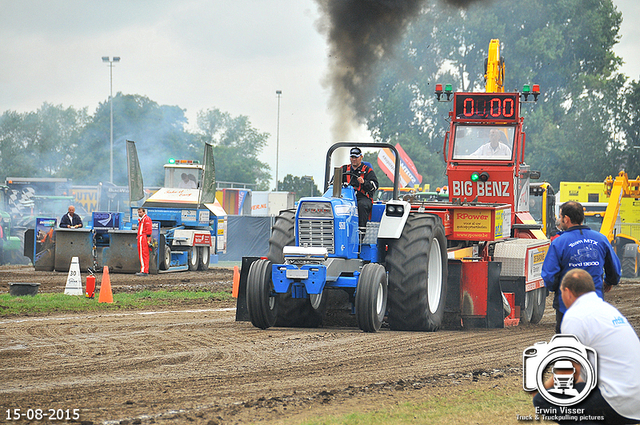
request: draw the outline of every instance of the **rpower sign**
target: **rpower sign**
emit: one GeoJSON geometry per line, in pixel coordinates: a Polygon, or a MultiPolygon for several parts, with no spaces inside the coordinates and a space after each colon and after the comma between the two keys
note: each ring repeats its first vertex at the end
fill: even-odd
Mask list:
{"type": "Polygon", "coordinates": [[[505,205],[489,209],[467,208],[457,208],[453,210],[452,217],[452,221],[453,239],[484,240],[496,240],[509,237],[511,226],[511,208],[505,205]]]}

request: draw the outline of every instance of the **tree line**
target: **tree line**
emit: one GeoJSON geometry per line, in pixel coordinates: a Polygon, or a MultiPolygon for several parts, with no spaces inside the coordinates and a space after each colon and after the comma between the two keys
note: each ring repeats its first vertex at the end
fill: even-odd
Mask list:
{"type": "MultiPolygon", "coordinates": [[[[640,83],[620,73],[621,58],[615,55],[613,48],[620,38],[619,32],[622,16],[610,0],[549,0],[476,2],[464,10],[433,0],[427,3],[418,19],[411,24],[396,54],[381,66],[381,77],[370,101],[368,114],[361,116],[376,141],[401,144],[423,176],[423,183],[446,184],[442,152],[450,104],[437,102],[434,93],[435,83],[452,83],[454,91],[484,91],[484,63],[491,39],[499,39],[506,66],[505,91],[521,91],[524,84],[540,84],[542,93],[538,103],[522,105],[526,135],[526,162],[557,189],[560,181],[601,181],[623,169],[633,178],[640,174],[640,124],[640,83]]],[[[383,175],[381,185],[390,183],[383,175]]]]}
{"type": "MultiPolygon", "coordinates": [[[[162,186],[164,179],[163,165],[170,159],[202,159],[204,142],[214,145],[217,180],[254,184],[257,189],[267,190],[270,178],[270,167],[257,158],[267,142],[269,134],[255,129],[246,116],[234,116],[215,108],[199,112],[197,116],[197,130],[189,131],[185,128],[187,121],[183,109],[176,106],[161,105],[144,96],[118,93],[113,99],[114,126],[113,132],[114,185],[127,185],[125,140],[135,141],[146,186],[162,186]]],[[[7,111],[0,116],[0,169],[4,177],[59,177],[70,178],[77,184],[90,185],[110,181],[110,106],[108,101],[100,104],[93,115],[88,115],[87,108],[77,109],[44,103],[37,111],[22,113],[7,111]]]]}

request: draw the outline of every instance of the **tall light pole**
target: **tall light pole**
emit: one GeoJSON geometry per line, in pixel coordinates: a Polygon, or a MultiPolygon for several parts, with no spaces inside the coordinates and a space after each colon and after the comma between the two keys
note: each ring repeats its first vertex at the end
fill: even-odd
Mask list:
{"type": "Polygon", "coordinates": [[[314,180],[313,176],[310,176],[306,175],[301,178],[305,181],[309,182],[310,186],[310,196],[313,197],[314,195],[314,180]]]}
{"type": "Polygon", "coordinates": [[[113,108],[112,97],[113,99],[112,90],[112,76],[113,62],[120,62],[120,57],[115,57],[103,56],[102,61],[109,64],[110,72],[110,94],[109,98],[110,108],[110,183],[113,183],[113,108]]]}
{"type": "Polygon", "coordinates": [[[280,90],[276,90],[277,100],[278,98],[277,109],[277,135],[276,158],[276,168],[275,172],[276,186],[276,191],[280,190],[279,189],[278,176],[279,154],[279,127],[280,105],[280,101],[282,93],[282,91],[280,90]]]}

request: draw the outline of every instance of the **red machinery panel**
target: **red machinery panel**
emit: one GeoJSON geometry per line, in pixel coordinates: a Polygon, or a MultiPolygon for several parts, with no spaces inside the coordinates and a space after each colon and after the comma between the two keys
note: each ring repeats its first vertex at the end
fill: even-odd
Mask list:
{"type": "Polygon", "coordinates": [[[475,262],[462,262],[461,282],[460,286],[462,299],[462,308],[461,313],[463,317],[485,317],[487,313],[488,262],[481,261],[475,262]]]}

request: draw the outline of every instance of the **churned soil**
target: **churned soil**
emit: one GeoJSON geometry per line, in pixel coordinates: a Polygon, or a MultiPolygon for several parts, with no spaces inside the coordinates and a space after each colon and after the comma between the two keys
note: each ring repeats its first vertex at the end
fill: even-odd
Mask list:
{"type": "MultiPolygon", "coordinates": [[[[394,332],[384,327],[379,333],[362,333],[353,321],[314,329],[281,328],[257,329],[248,322],[236,321],[234,301],[193,301],[151,309],[0,317],[0,423],[48,423],[52,422],[7,419],[8,412],[42,409],[43,414],[78,409],[77,421],[55,421],[91,424],[177,424],[296,423],[322,415],[372,411],[408,401],[419,402],[476,389],[514,394],[522,390],[522,353],[525,348],[539,341],[549,341],[554,333],[554,315],[549,296],[545,315],[540,323],[502,329],[446,330],[432,333],[394,332]]],[[[169,273],[146,277],[118,274],[110,274],[113,293],[137,291],[145,289],[231,291],[233,269],[212,267],[208,272],[169,273]]],[[[67,277],[65,273],[37,272],[30,266],[0,266],[0,294],[9,292],[9,282],[41,282],[40,292],[63,292],[67,277]]],[[[640,280],[625,280],[606,297],[626,315],[636,330],[640,329],[640,280]]],[[[493,419],[489,423],[517,423],[516,414],[529,415],[533,409],[493,419]]],[[[460,423],[469,423],[470,418],[461,418],[460,423]]]]}

